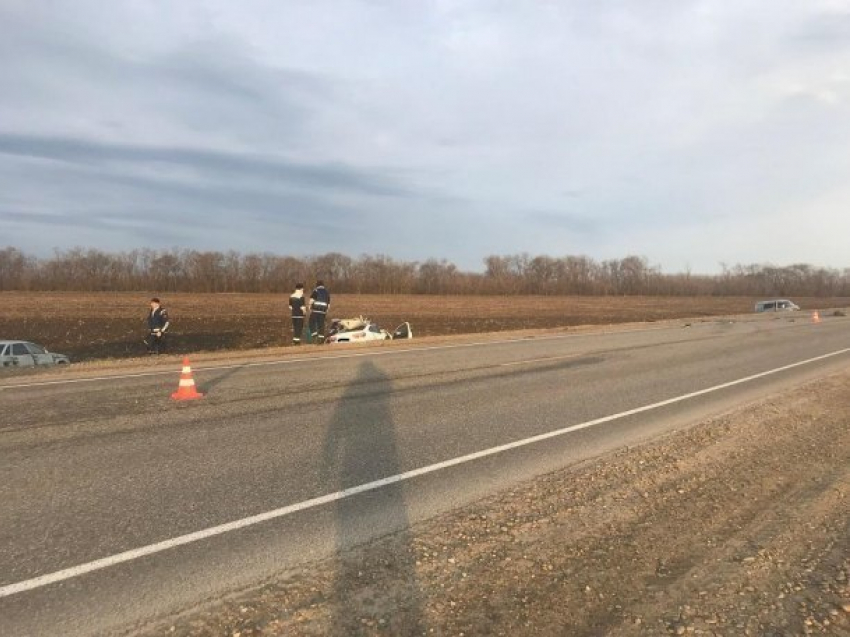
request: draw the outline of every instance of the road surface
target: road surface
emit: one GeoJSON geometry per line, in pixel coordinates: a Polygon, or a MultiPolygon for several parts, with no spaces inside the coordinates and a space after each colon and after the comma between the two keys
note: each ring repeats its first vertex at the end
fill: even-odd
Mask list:
{"type": "Polygon", "coordinates": [[[363,350],[307,349],[279,360],[206,362],[194,368],[203,401],[171,402],[180,369],[96,366],[77,372],[0,377],[0,612],[6,633],[20,635],[121,635],[325,556],[465,504],[526,479],[683,426],[712,414],[846,366],[850,358],[847,319],[832,316],[817,325],[800,315],[761,317],[512,339],[420,346],[404,343],[363,350]]]}

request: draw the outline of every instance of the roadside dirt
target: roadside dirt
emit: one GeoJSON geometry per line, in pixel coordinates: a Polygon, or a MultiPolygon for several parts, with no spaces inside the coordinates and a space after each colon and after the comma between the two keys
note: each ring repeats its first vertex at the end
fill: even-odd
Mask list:
{"type": "MultiPolygon", "coordinates": [[[[475,296],[365,295],[333,295],[332,316],[343,317],[363,315],[391,330],[404,321],[410,321],[416,336],[437,336],[588,325],[603,325],[751,313],[754,299],[743,297],[548,297],[537,296],[501,297],[475,296]]],[[[146,331],[145,319],[151,293],[42,293],[0,292],[0,338],[32,340],[54,351],[70,355],[74,362],[142,356],[145,351],[142,339],[146,331]]],[[[278,347],[291,344],[291,332],[286,295],[258,294],[176,294],[161,297],[172,319],[168,347],[175,354],[278,347]]],[[[804,308],[844,307],[850,303],[848,298],[794,299],[804,308]]]]}
{"type": "Polygon", "coordinates": [[[576,467],[553,473],[353,551],[188,614],[178,621],[150,628],[144,635],[245,637],[251,635],[551,635],[588,636],[689,635],[737,636],[850,635],[850,375],[849,371],[716,418],[641,446],[623,450],[576,467]]]}

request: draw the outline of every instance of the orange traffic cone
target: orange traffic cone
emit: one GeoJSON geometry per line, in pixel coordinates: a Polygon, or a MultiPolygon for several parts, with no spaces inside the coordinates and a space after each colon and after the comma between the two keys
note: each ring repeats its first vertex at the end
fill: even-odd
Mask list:
{"type": "Polygon", "coordinates": [[[177,400],[188,400],[202,398],[204,394],[197,392],[188,358],[186,356],[183,361],[183,367],[178,389],[176,392],[171,395],[172,399],[177,400]]]}
{"type": "Polygon", "coordinates": [[[814,323],[820,323],[821,321],[818,310],[814,310],[812,315],[812,319],[814,323]]]}

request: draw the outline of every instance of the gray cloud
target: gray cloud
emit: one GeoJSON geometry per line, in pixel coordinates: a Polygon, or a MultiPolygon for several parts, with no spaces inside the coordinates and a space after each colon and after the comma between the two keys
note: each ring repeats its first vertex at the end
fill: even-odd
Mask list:
{"type": "Polygon", "coordinates": [[[828,11],[812,16],[801,24],[795,31],[790,39],[807,44],[846,48],[850,46],[850,10],[842,11],[828,11]]]}
{"type": "Polygon", "coordinates": [[[449,258],[464,267],[477,267],[484,255],[502,252],[583,253],[600,259],[637,253],[667,267],[712,271],[720,262],[770,260],[779,247],[788,260],[844,266],[849,190],[844,176],[850,168],[850,18],[828,1],[762,0],[752,3],[684,2],[510,3],[482,0],[459,4],[423,3],[411,7],[359,1],[315,5],[287,1],[103,3],[87,0],[41,5],[10,0],[0,7],[0,56],[15,63],[0,65],[0,236],[12,230],[20,247],[42,252],[71,243],[116,249],[140,246],[320,252],[380,252],[404,259],[449,258]]]}
{"type": "Polygon", "coordinates": [[[585,217],[571,213],[565,212],[554,212],[545,211],[541,212],[530,212],[527,217],[529,221],[538,225],[541,231],[562,230],[574,235],[584,236],[593,234],[599,231],[600,227],[600,221],[592,218],[585,217]]]}
{"type": "Polygon", "coordinates": [[[47,159],[79,164],[108,165],[111,161],[135,165],[158,165],[166,170],[172,166],[202,171],[214,176],[249,177],[253,179],[272,180],[303,188],[337,189],[381,196],[400,196],[408,194],[400,185],[381,175],[339,165],[314,165],[298,164],[279,158],[188,148],[151,147],[127,144],[105,143],[57,137],[45,137],[0,133],[0,154],[47,159]]]}

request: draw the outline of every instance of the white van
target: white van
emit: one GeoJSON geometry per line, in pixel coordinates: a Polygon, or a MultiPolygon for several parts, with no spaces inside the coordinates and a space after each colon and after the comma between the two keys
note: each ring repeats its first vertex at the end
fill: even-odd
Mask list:
{"type": "Polygon", "coordinates": [[[762,301],[755,304],[755,312],[782,311],[793,311],[800,310],[800,307],[791,301],[786,299],[776,299],[774,300],[762,301]]]}

